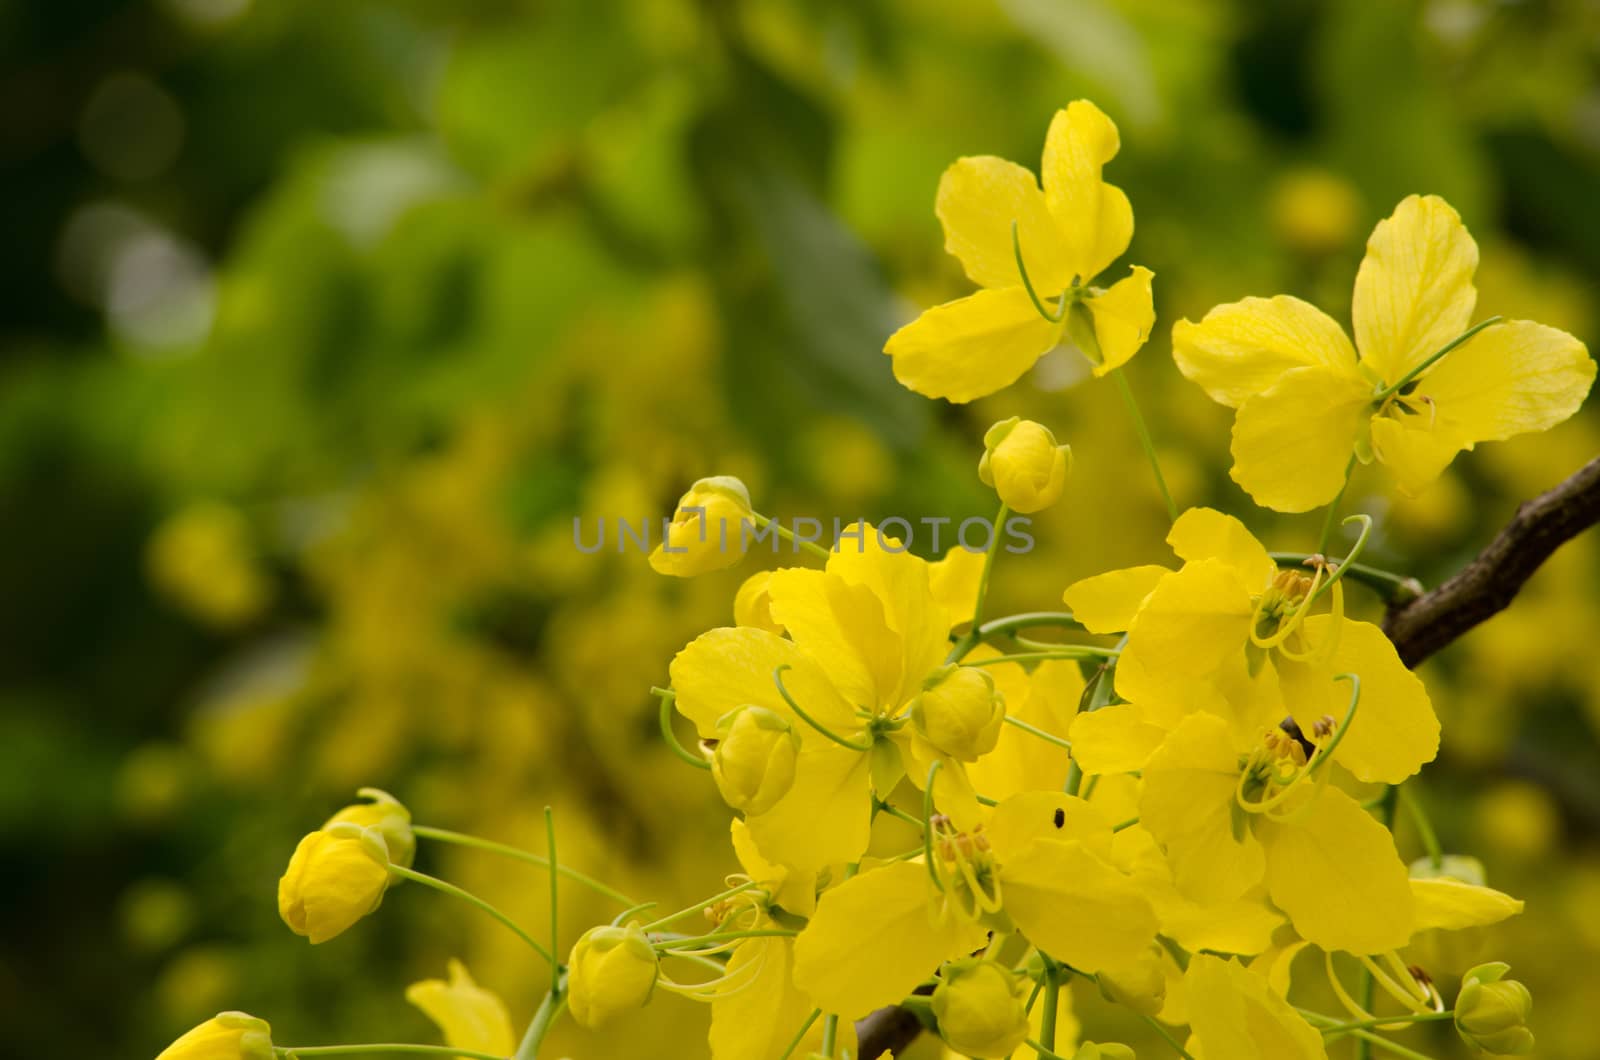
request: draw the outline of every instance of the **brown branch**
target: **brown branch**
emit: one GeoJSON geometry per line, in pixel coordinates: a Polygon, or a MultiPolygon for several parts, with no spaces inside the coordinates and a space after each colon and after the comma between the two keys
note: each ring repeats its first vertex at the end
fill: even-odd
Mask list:
{"type": "Polygon", "coordinates": [[[1554,488],[1520,505],[1515,516],[1474,560],[1435,589],[1402,606],[1391,608],[1383,626],[1407,666],[1413,667],[1508,606],[1525,583],[1559,546],[1600,521],[1600,457],[1596,457],[1554,488]]]}
{"type": "MultiPolygon", "coordinates": [[[[1600,521],[1600,457],[1595,458],[1557,486],[1520,506],[1515,516],[1482,552],[1462,570],[1431,591],[1390,609],[1383,626],[1408,668],[1419,663],[1508,606],[1525,583],[1559,546],[1600,521]]],[[[892,1006],[872,1013],[856,1023],[861,1057],[871,1060],[887,1050],[897,1055],[921,1033],[922,1025],[912,1012],[892,1006]]]]}

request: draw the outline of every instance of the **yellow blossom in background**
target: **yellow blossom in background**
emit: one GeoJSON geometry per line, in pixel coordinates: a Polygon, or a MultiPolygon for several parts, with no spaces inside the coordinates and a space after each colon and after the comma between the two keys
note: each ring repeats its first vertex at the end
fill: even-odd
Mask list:
{"type": "Polygon", "coordinates": [[[1415,494],[1432,482],[1459,452],[1484,442],[1547,429],[1573,415],[1587,394],[1596,370],[1583,343],[1567,333],[1525,320],[1491,324],[1452,350],[1472,324],[1478,248],[1453,208],[1439,197],[1412,195],[1375,228],[1356,279],[1353,315],[1354,346],[1338,324],[1318,309],[1294,297],[1254,298],[1213,308],[1199,324],[1183,319],[1173,329],[1174,357],[1181,371],[1217,401],[1235,409],[1232,476],[1260,505],[1291,513],[1326,505],[1341,491],[1351,458],[1385,464],[1405,494],[1415,494]]]}
{"type": "Polygon", "coordinates": [[[935,207],[946,234],[946,250],[958,259],[980,292],[930,309],[891,336],[885,348],[901,384],[928,397],[964,403],[1008,387],[1069,334],[1100,376],[1127,362],[1147,340],[1154,321],[1150,270],[1134,265],[1130,275],[1105,289],[1089,286],[1127,248],[1133,233],[1133,211],[1125,193],[1102,180],[1101,170],[1121,148],[1117,128],[1094,103],[1079,99],[1057,113],[1047,135],[1039,180],[1023,166],[991,156],[961,158],[943,174],[935,207]],[[1055,321],[1043,316],[1033,297],[1060,300],[1055,321]],[[1024,285],[1019,256],[1035,295],[1024,285]]]}
{"type": "Polygon", "coordinates": [[[221,628],[237,627],[254,619],[271,603],[275,586],[263,570],[248,522],[236,508],[217,502],[201,502],[180,510],[159,526],[147,545],[146,566],[150,579],[162,591],[201,620],[221,628]]]}
{"type": "Polygon", "coordinates": [[[405,991],[406,999],[422,1011],[439,1027],[447,1045],[494,1055],[510,1055],[517,1046],[509,1015],[503,1002],[497,994],[478,985],[460,961],[452,959],[447,964],[448,980],[430,979],[411,984],[405,991]]]}

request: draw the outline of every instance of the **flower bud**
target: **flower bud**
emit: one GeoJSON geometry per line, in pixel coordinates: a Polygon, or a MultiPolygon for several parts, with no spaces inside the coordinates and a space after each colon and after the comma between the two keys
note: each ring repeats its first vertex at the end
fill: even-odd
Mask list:
{"type": "Polygon", "coordinates": [[[793,786],[800,740],[787,719],[768,709],[748,704],[720,718],[717,725],[719,737],[712,760],[712,773],[718,789],[729,806],[748,815],[762,814],[771,808],[793,786]]]}
{"type": "Polygon", "coordinates": [[[641,1008],[649,1001],[658,975],[658,958],[638,924],[630,923],[627,927],[603,926],[592,928],[579,938],[569,956],[569,1007],[575,1021],[594,1030],[618,1015],[641,1008]]]}
{"type": "Polygon", "coordinates": [[[1050,430],[1035,422],[1013,418],[995,423],[984,435],[985,451],[979,463],[979,478],[995,489],[1001,501],[1013,511],[1025,514],[1041,511],[1054,503],[1061,495],[1070,467],[1071,447],[1059,445],[1050,430]]]}
{"type": "Polygon", "coordinates": [[[1531,1053],[1536,1040],[1527,1026],[1532,1006],[1531,994],[1523,983],[1502,978],[1510,967],[1501,961],[1476,966],[1466,974],[1455,1005],[1455,1025],[1462,1038],[1475,1047],[1491,1054],[1503,1056],[1519,1056],[1531,1053]]]}
{"type": "Polygon", "coordinates": [[[378,908],[391,877],[389,872],[390,858],[381,832],[341,821],[304,837],[297,847],[279,884],[278,899],[280,915],[292,930],[316,944],[335,937],[378,908]]]}
{"type": "Polygon", "coordinates": [[[1131,1047],[1121,1043],[1102,1043],[1084,1042],[1074,1055],[1073,1060],[1136,1060],[1136,1056],[1131,1047]]]}
{"type": "Polygon", "coordinates": [[[231,1011],[221,1013],[187,1032],[165,1049],[155,1060],[273,1060],[275,1055],[268,1024],[262,1020],[241,1012],[231,1011]]]}
{"type": "Polygon", "coordinates": [[[729,476],[700,479],[680,498],[670,523],[664,530],[663,540],[650,555],[651,566],[659,573],[680,577],[690,577],[730,567],[742,557],[746,549],[745,524],[752,512],[748,490],[739,479],[729,476]]]}
{"type": "Polygon", "coordinates": [[[931,998],[931,1004],[940,1035],[952,1050],[968,1056],[993,1060],[1008,1057],[1025,1042],[1030,1031],[1025,1001],[1028,990],[1023,977],[992,961],[968,958],[947,965],[931,998]]]}
{"type": "Polygon", "coordinates": [[[949,666],[935,672],[924,682],[924,690],[911,701],[910,715],[917,732],[940,752],[962,761],[973,762],[996,747],[1005,715],[1004,700],[987,671],[978,667],[949,666]]]}
{"type": "Polygon", "coordinates": [[[324,829],[336,824],[345,823],[377,830],[383,837],[390,863],[407,868],[412,866],[415,850],[415,838],[411,828],[411,813],[401,802],[379,788],[365,787],[358,790],[358,796],[371,801],[348,805],[336,813],[323,825],[324,829]]]}
{"type": "Polygon", "coordinates": [[[1159,956],[1152,951],[1138,961],[1126,967],[1099,971],[1096,977],[1100,992],[1107,1000],[1148,1016],[1154,1016],[1161,1010],[1165,1002],[1167,983],[1159,956]]]}

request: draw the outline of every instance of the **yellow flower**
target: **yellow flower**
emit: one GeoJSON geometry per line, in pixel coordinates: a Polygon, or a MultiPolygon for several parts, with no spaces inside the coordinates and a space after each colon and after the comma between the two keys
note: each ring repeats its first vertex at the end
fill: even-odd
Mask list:
{"type": "Polygon", "coordinates": [[[935,821],[933,880],[929,865],[898,861],[857,875],[821,895],[815,914],[796,941],[795,982],[821,1009],[854,1018],[901,998],[943,962],[974,951],[992,928],[1019,930],[1035,946],[1087,973],[1133,963],[1155,939],[1156,917],[1135,882],[1110,863],[1113,830],[1097,810],[1079,798],[1057,792],[1031,792],[1010,797],[995,808],[984,825],[959,833],[941,819],[935,821]]]}
{"type": "Polygon", "coordinates": [[[1197,707],[1229,719],[1248,735],[1289,715],[1304,735],[1337,722],[1346,715],[1351,689],[1334,676],[1352,673],[1359,676],[1362,704],[1336,746],[1333,760],[1365,782],[1401,783],[1437,754],[1440,727],[1423,683],[1402,664],[1392,644],[1376,625],[1344,618],[1339,612],[1340,585],[1330,592],[1334,613],[1307,614],[1308,597],[1318,582],[1297,570],[1280,571],[1265,548],[1235,517],[1200,507],[1183,513],[1166,539],[1185,565],[1175,572],[1155,565],[1115,571],[1074,583],[1063,595],[1079,621],[1096,634],[1127,630],[1127,641],[1116,668],[1116,691],[1131,704],[1078,717],[1071,736],[1086,770],[1110,772],[1139,769],[1139,762],[1182,717],[1197,707]]]}
{"type": "Polygon", "coordinates": [[[947,251],[960,260],[969,278],[983,290],[929,310],[890,337],[886,349],[900,383],[919,393],[960,403],[991,394],[1013,383],[1069,331],[1099,376],[1127,362],[1144,343],[1154,322],[1150,270],[1134,265],[1130,275],[1105,290],[1089,284],[1126,250],[1133,233],[1133,214],[1126,194],[1102,180],[1101,168],[1117,154],[1121,143],[1115,124],[1091,102],[1081,99],[1056,114],[1047,136],[1041,168],[1043,189],[1030,170],[992,156],[962,158],[946,170],[937,193],[936,210],[945,231],[947,251]],[[1043,316],[1025,286],[1018,257],[1026,264],[1028,282],[1041,300],[1060,297],[1054,321],[1043,316]]]}
{"type": "Polygon", "coordinates": [[[155,1060],[272,1060],[275,1055],[268,1024],[264,1021],[241,1012],[224,1012],[187,1032],[165,1049],[155,1060]]]}
{"type": "Polygon", "coordinates": [[[411,828],[411,814],[403,804],[388,793],[374,787],[365,787],[358,790],[357,795],[370,801],[348,805],[337,812],[324,823],[324,829],[336,824],[347,823],[363,828],[373,828],[382,834],[390,863],[409,868],[413,862],[415,850],[415,838],[411,828]]]}
{"type": "Polygon", "coordinates": [[[643,1007],[649,1001],[659,974],[659,959],[636,921],[624,928],[609,925],[592,928],[577,940],[569,956],[569,1008],[575,1020],[584,1027],[595,1029],[617,1016],[643,1007]]]}
{"type": "Polygon", "coordinates": [[[1061,496],[1071,464],[1070,446],[1058,445],[1049,429],[1035,422],[1013,417],[990,426],[984,437],[985,450],[979,465],[980,480],[995,489],[1001,501],[1012,510],[1024,514],[1035,513],[1051,506],[1061,496]]]}
{"type": "Polygon", "coordinates": [[[390,862],[383,837],[378,831],[348,823],[336,823],[305,836],[298,845],[278,886],[279,915],[295,933],[308,937],[314,945],[337,936],[377,909],[392,878],[389,872],[390,862]]]}
{"type": "Polygon", "coordinates": [[[424,1013],[439,1027],[447,1045],[471,1051],[508,1056],[516,1046],[510,1019],[505,1005],[498,995],[477,985],[461,962],[451,959],[447,966],[449,980],[430,979],[411,984],[405,991],[406,999],[424,1013]]]}
{"type": "Polygon", "coordinates": [[[1404,864],[1399,859],[1391,834],[1342,789],[1309,782],[1280,787],[1275,780],[1299,748],[1295,741],[1269,736],[1252,747],[1236,738],[1226,720],[1198,711],[1178,725],[1144,766],[1140,809],[1141,826],[1166,848],[1178,890],[1204,905],[1235,900],[1265,882],[1269,894],[1303,938],[1325,949],[1364,954],[1382,953],[1407,945],[1416,925],[1414,900],[1404,864]],[[1282,814],[1250,809],[1271,803],[1280,791],[1285,792],[1282,814]]]}
{"type": "Polygon", "coordinates": [[[759,706],[748,705],[725,716],[718,723],[719,737],[712,760],[712,774],[718,789],[729,806],[748,814],[760,814],[770,809],[793,785],[800,742],[799,736],[785,717],[759,706]]]}
{"type": "Polygon", "coordinates": [[[1256,975],[1236,963],[1206,954],[1195,954],[1183,981],[1188,995],[1192,1034],[1205,1058],[1219,1060],[1326,1060],[1327,1054],[1322,1035],[1273,990],[1264,977],[1256,975]]]}
{"type": "Polygon", "coordinates": [[[650,564],[659,573],[680,577],[690,577],[730,567],[739,561],[745,553],[749,537],[747,527],[752,531],[750,498],[745,485],[732,475],[700,479],[679,500],[670,523],[664,530],[663,539],[650,554],[650,564]]]}
{"type": "Polygon", "coordinates": [[[735,625],[761,628],[781,636],[784,631],[772,618],[769,586],[772,572],[763,570],[751,576],[743,582],[736,594],[734,604],[735,625]]]}
{"type": "Polygon", "coordinates": [[[1030,1034],[1029,1017],[1025,1004],[1028,988],[1025,978],[992,960],[968,959],[954,962],[945,967],[931,998],[931,1005],[941,1038],[953,1049],[965,1055],[986,1060],[1003,1060],[1021,1046],[1030,1034]]]}
{"type": "Polygon", "coordinates": [[[1573,415],[1587,394],[1597,370],[1583,343],[1563,331],[1526,321],[1508,321],[1487,327],[1437,361],[1433,358],[1468,331],[1474,309],[1477,247],[1455,211],[1438,196],[1409,196],[1374,230],[1356,278],[1353,309],[1354,345],[1334,320],[1294,297],[1252,298],[1214,308],[1199,324],[1181,320],[1173,329],[1174,356],[1180,369],[1215,400],[1238,410],[1233,432],[1233,478],[1260,504],[1281,511],[1302,512],[1332,501],[1343,485],[1350,456],[1382,462],[1394,475],[1402,492],[1411,496],[1433,481],[1458,453],[1484,442],[1547,429],[1573,415]]]}
{"type": "Polygon", "coordinates": [[[992,751],[997,744],[1005,716],[1005,703],[991,675],[985,669],[969,666],[948,666],[929,676],[923,691],[911,701],[910,717],[919,734],[937,750],[958,760],[971,762],[992,751]]]}
{"type": "MultiPolygon", "coordinates": [[[[885,795],[908,773],[915,782],[923,779],[937,753],[907,727],[909,704],[928,674],[941,666],[949,647],[950,612],[932,595],[930,565],[864,523],[831,554],[825,570],[785,569],[772,572],[768,588],[773,619],[789,632],[787,638],[750,626],[713,629],[689,644],[673,660],[671,671],[677,709],[694,723],[703,739],[718,739],[718,722],[731,711],[753,704],[786,719],[801,741],[792,786],[768,809],[747,816],[751,834],[765,857],[791,868],[815,870],[858,859],[868,844],[873,789],[885,795]]],[[[958,764],[952,763],[938,778],[944,791],[965,781],[958,764]]]]}

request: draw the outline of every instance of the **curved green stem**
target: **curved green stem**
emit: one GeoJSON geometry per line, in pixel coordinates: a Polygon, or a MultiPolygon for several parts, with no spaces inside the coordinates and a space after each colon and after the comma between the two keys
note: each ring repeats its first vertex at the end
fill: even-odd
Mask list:
{"type": "Polygon", "coordinates": [[[1152,1017],[1141,1013],[1141,1018],[1184,1060],[1194,1060],[1193,1056],[1156,1020],[1152,1017]]]}
{"type": "Polygon", "coordinates": [[[1352,546],[1345,559],[1337,564],[1331,576],[1313,594],[1310,602],[1314,602],[1329,591],[1346,576],[1349,561],[1353,560],[1364,551],[1372,529],[1373,521],[1369,515],[1359,513],[1350,516],[1341,521],[1341,525],[1347,525],[1353,521],[1358,521],[1363,525],[1357,540],[1352,546]]]}
{"type": "Polygon", "coordinates": [[[1399,798],[1404,803],[1433,866],[1436,870],[1441,869],[1444,855],[1442,847],[1430,820],[1415,793],[1409,788],[1401,787],[1399,798]]]}
{"type": "Polygon", "coordinates": [[[1020,239],[1017,220],[1011,222],[1011,230],[1014,253],[1022,283],[1034,306],[1041,316],[1052,323],[1060,323],[1065,317],[1070,304],[1064,291],[1059,305],[1054,313],[1048,310],[1033,286],[1025,265],[1020,245],[1020,239]]]}
{"type": "Polygon", "coordinates": [[[695,914],[726,899],[759,887],[760,885],[754,881],[748,881],[647,924],[641,929],[648,933],[674,922],[695,914]]]}
{"type": "Polygon", "coordinates": [[[941,894],[944,890],[944,885],[937,868],[932,848],[933,834],[932,819],[934,815],[934,781],[943,764],[942,760],[936,759],[931,764],[927,773],[923,794],[923,850],[926,869],[934,886],[941,894]]]}
{"type": "Polygon", "coordinates": [[[1070,611],[1042,611],[1021,613],[994,619],[981,625],[978,630],[980,638],[1032,627],[1049,626],[1083,628],[1070,611]]]}
{"type": "Polygon", "coordinates": [[[856,743],[838,735],[822,725],[809,715],[794,699],[783,684],[782,674],[793,667],[786,662],[774,668],[772,677],[780,695],[797,716],[818,732],[832,741],[840,745],[862,753],[871,752],[873,745],[870,739],[860,743],[856,743]]]}
{"type": "Polygon", "coordinates": [[[809,1030],[821,1016],[821,1009],[813,1009],[801,1026],[789,1045],[781,1055],[778,1060],[789,1060],[804,1039],[809,1030]]]}
{"type": "MultiPolygon", "coordinates": [[[[1425,590],[1417,579],[1367,565],[1353,563],[1348,556],[1338,562],[1338,567],[1351,581],[1362,584],[1376,592],[1385,604],[1398,605],[1407,603],[1421,596],[1425,590]]],[[[1316,553],[1274,552],[1269,554],[1278,565],[1301,566],[1316,553]]]]}
{"type": "Polygon", "coordinates": [[[798,935],[797,931],[785,929],[772,928],[741,931],[712,933],[706,935],[671,939],[654,944],[656,948],[664,952],[684,948],[694,948],[709,944],[714,944],[752,938],[766,938],[770,937],[791,938],[798,935]]]}
{"type": "Polygon", "coordinates": [[[765,530],[770,524],[779,537],[797,548],[802,548],[814,556],[826,562],[831,554],[828,550],[811,541],[800,538],[779,522],[768,517],[752,511],[750,516],[760,529],[765,530]]]}
{"type": "Polygon", "coordinates": [[[1470,328],[1438,350],[1409,371],[1396,382],[1383,389],[1374,396],[1374,401],[1380,404],[1384,402],[1442,358],[1487,328],[1502,321],[1502,317],[1495,315],[1470,328]]]}
{"type": "MultiPolygon", "coordinates": [[[[558,891],[559,872],[548,873],[550,896],[550,956],[552,990],[557,990],[560,980],[561,965],[554,954],[560,952],[559,938],[558,891]]],[[[548,858],[551,865],[559,865],[557,854],[552,808],[547,805],[544,809],[547,839],[548,858]]]]}
{"type": "Polygon", "coordinates": [[[1040,739],[1066,750],[1070,753],[1072,745],[1069,741],[1023,721],[1007,713],[1002,720],[1040,739]]]}
{"type": "Polygon", "coordinates": [[[1171,522],[1176,522],[1179,514],[1160,466],[1152,438],[1133,392],[1120,366],[1111,372],[1130,415],[1141,446],[1150,464],[1171,522]]]}
{"type": "Polygon", "coordinates": [[[438,878],[396,865],[389,865],[389,871],[392,875],[421,884],[466,902],[498,920],[554,966],[558,964],[554,955],[506,915],[491,904],[465,890],[438,878]]]}
{"type": "Polygon", "coordinates": [[[1002,501],[995,518],[985,555],[976,594],[973,614],[968,632],[955,643],[947,657],[946,663],[960,661],[982,640],[982,615],[984,610],[995,556],[998,550],[1000,531],[1009,513],[1009,507],[1002,501]]]}
{"type": "MultiPolygon", "coordinates": [[[[414,825],[411,830],[416,836],[494,853],[548,869],[551,863],[545,858],[509,845],[486,840],[472,835],[428,826],[414,825]]],[[[567,878],[604,896],[628,906],[638,905],[631,898],[584,874],[563,865],[556,865],[556,871],[567,878]]]]}
{"type": "Polygon", "coordinates": [[[1357,462],[1357,457],[1353,453],[1347,463],[1342,482],[1338,492],[1330,503],[1319,538],[1317,548],[1318,553],[1325,553],[1337,517],[1337,513],[1348,486],[1357,462]]]}
{"type": "Polygon", "coordinates": [[[1085,645],[1064,645],[1058,649],[1046,651],[1014,653],[965,663],[962,665],[978,667],[1023,662],[1093,658],[1116,658],[1121,654],[1118,650],[1085,645]]]}
{"type": "Polygon", "coordinates": [[[691,765],[704,770],[711,770],[711,765],[703,756],[693,754],[682,746],[673,731],[671,714],[676,695],[675,690],[652,687],[651,692],[660,698],[659,724],[663,737],[669,748],[679,757],[691,765]]]}

